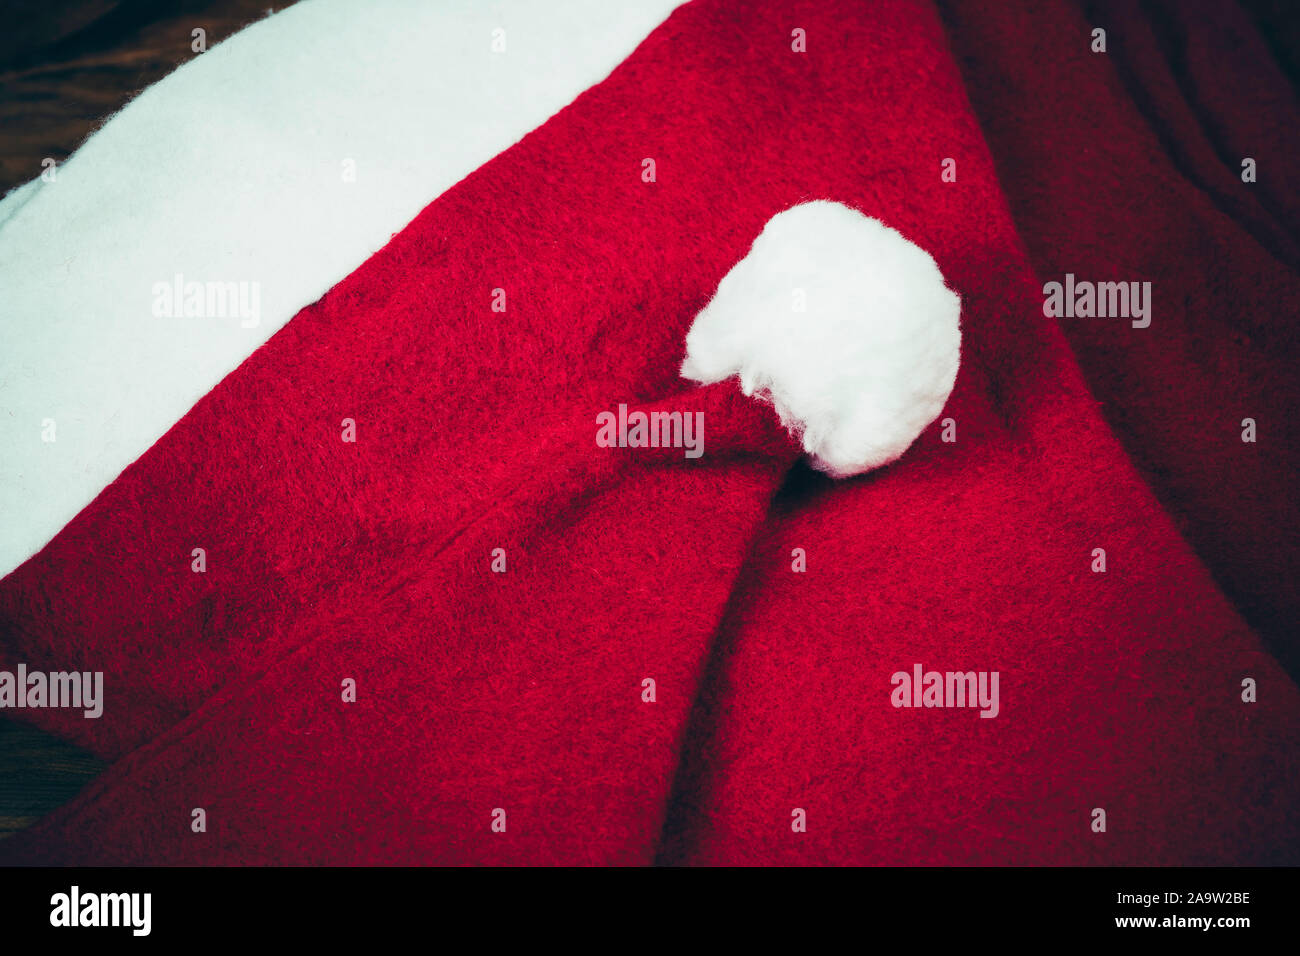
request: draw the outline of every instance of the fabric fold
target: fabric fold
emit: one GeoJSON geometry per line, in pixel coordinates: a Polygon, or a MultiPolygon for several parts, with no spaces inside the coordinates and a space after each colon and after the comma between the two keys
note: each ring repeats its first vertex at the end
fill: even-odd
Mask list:
{"type": "Polygon", "coordinates": [[[24,655],[106,672],[106,715],[94,724],[47,711],[40,723],[121,760],[72,804],[0,846],[0,861],[19,863],[1243,863],[1296,859],[1300,695],[1221,594],[1141,480],[1089,391],[1060,322],[1049,318],[939,14],[913,2],[737,5],[699,0],[678,10],[610,78],[431,204],[389,245],[260,348],[30,562],[0,583],[1,664],[24,655]],[[740,396],[733,382],[688,389],[678,375],[689,323],[772,215],[811,197],[836,200],[883,221],[928,251],[962,301],[962,366],[946,409],[896,464],[840,483],[809,473],[769,409],[740,396]],[[599,417],[625,409],[704,414],[703,454],[598,440],[599,417]],[[928,671],[959,676],[935,696],[919,685],[928,671]],[[206,571],[192,570],[192,548],[205,548],[206,571]]]}

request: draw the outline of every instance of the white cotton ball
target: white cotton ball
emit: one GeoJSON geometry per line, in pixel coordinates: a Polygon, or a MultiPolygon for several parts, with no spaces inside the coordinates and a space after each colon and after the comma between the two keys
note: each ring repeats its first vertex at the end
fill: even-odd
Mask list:
{"type": "Polygon", "coordinates": [[[680,373],[687,379],[708,385],[738,374],[743,393],[772,401],[784,425],[800,438],[815,467],[835,477],[853,476],[896,460],[940,413],[954,385],[960,358],[960,297],[948,288],[932,256],[898,232],[840,203],[815,200],[784,211],[770,219],[746,256],[723,277],[712,300],[697,316],[686,338],[687,356],[680,373]]]}

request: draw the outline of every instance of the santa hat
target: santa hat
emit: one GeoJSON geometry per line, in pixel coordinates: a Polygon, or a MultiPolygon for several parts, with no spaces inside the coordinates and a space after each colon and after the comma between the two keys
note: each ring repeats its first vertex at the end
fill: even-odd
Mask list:
{"type": "Polygon", "coordinates": [[[106,707],[98,721],[51,709],[27,715],[116,762],[69,806],[0,846],[6,862],[147,863],[646,863],[650,862],[1181,863],[1295,860],[1300,695],[1226,600],[1130,464],[1096,407],[1059,325],[1049,320],[937,16],[912,4],[736,5],[700,0],[675,12],[605,81],[432,202],[391,242],[257,349],[28,562],[0,582],[0,664],[105,673],[106,707]],[[940,176],[941,157],[959,157],[959,181],[940,176]],[[1247,703],[1243,678],[1269,690],[1247,703]]]}

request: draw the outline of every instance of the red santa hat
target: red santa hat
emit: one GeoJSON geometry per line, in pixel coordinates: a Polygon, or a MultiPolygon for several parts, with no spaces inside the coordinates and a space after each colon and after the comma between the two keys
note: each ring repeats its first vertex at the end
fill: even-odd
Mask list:
{"type": "Polygon", "coordinates": [[[1295,859],[1300,694],[1214,584],[1104,422],[1059,324],[1043,317],[1034,277],[938,17],[913,3],[785,5],[696,0],[671,16],[604,82],[431,203],[392,241],[256,350],[38,553],[0,583],[0,662],[105,673],[107,705],[98,721],[51,709],[27,715],[116,762],[71,804],[0,846],[4,862],[147,863],[1200,863],[1295,859]],[[959,181],[940,176],[941,158],[958,157],[959,181]],[[1269,690],[1247,704],[1243,678],[1269,690]]]}

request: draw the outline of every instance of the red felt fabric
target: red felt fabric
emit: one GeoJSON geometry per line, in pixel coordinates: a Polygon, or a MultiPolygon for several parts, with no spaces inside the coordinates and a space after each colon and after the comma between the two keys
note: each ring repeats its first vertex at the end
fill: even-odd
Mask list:
{"type": "Polygon", "coordinates": [[[1292,592],[1249,577],[1251,565],[1275,559],[1294,514],[1269,494],[1289,472],[1281,429],[1248,446],[1222,387],[1268,422],[1295,387],[1280,364],[1295,335],[1259,315],[1295,292],[1276,195],[1218,174],[1202,149],[1196,170],[1238,206],[1209,201],[1178,142],[1154,65],[1144,108],[1116,50],[1164,57],[1168,25],[1120,15],[1106,56],[1087,53],[1092,17],[1065,5],[1015,14],[968,5],[695,2],[679,10],[607,81],[434,203],[385,249],[261,348],[31,561],[0,583],[0,663],[106,671],[106,716],[94,722],[53,710],[25,715],[119,761],[72,804],[0,846],[0,862],[154,863],[573,862],[1229,863],[1299,861],[1300,693],[1215,582],[1215,575],[1276,644],[1292,592]],[[936,423],[900,462],[874,475],[837,483],[807,471],[767,410],[740,397],[731,383],[693,390],[675,374],[691,318],[772,214],[810,197],[836,199],[882,219],[931,252],[963,301],[963,364],[949,409],[959,440],[945,444],[936,423]],[[1036,270],[1104,280],[1154,279],[1152,328],[1113,319],[1046,320],[1036,270]],[[705,454],[595,447],[595,415],[620,404],[705,413],[705,454]],[[999,670],[1002,712],[892,708],[890,676],[917,663],[939,670],[999,670]],[[1226,472],[1243,485],[1239,506],[1206,510],[1226,472]],[[1125,176],[1137,167],[1161,182],[1153,199],[1125,176]],[[1196,543],[1231,542],[1203,565],[1180,532],[1196,543]],[[207,548],[208,572],[190,572],[191,548],[207,548]],[[958,182],[941,182],[942,158],[958,159],[958,182]],[[1259,702],[1240,701],[1245,676],[1259,681],[1259,702]],[[339,441],[342,418],[357,420],[358,442],[339,441]],[[793,28],[807,30],[808,53],[790,51],[793,28]],[[507,289],[508,313],[490,311],[495,287],[507,289]],[[807,573],[791,571],[791,549],[807,550],[807,573]],[[1108,553],[1107,573],[1090,572],[1094,547],[1108,553]],[[340,681],[357,680],[357,703],[342,702],[340,681]],[[196,807],[207,811],[208,833],[190,831],[196,807]],[[791,831],[793,809],[807,811],[807,833],[791,831]],[[657,182],[641,181],[644,157],[656,159],[657,182]],[[1108,811],[1105,834],[1089,827],[1096,807],[1108,811]],[[506,549],[507,572],[490,570],[495,547],[506,549]]]}
{"type": "Polygon", "coordinates": [[[1294,489],[1300,469],[1300,329],[1295,320],[1300,301],[1300,192],[1300,109],[1295,86],[1276,58],[1300,52],[1267,8],[1256,22],[1235,2],[1117,3],[943,4],[944,21],[1021,236],[1043,282],[1072,271],[1081,277],[1142,278],[1154,282],[1156,315],[1145,331],[1106,321],[1068,321],[1061,324],[1109,424],[1142,475],[1234,603],[1291,672],[1300,675],[1300,507],[1294,489]],[[1108,30],[1109,48],[1102,58],[1074,40],[1097,26],[1108,30]],[[1257,445],[1241,444],[1241,420],[1254,417],[1261,431],[1257,445]],[[1239,178],[1244,157],[1258,160],[1258,182],[1246,185],[1239,178]]]}

